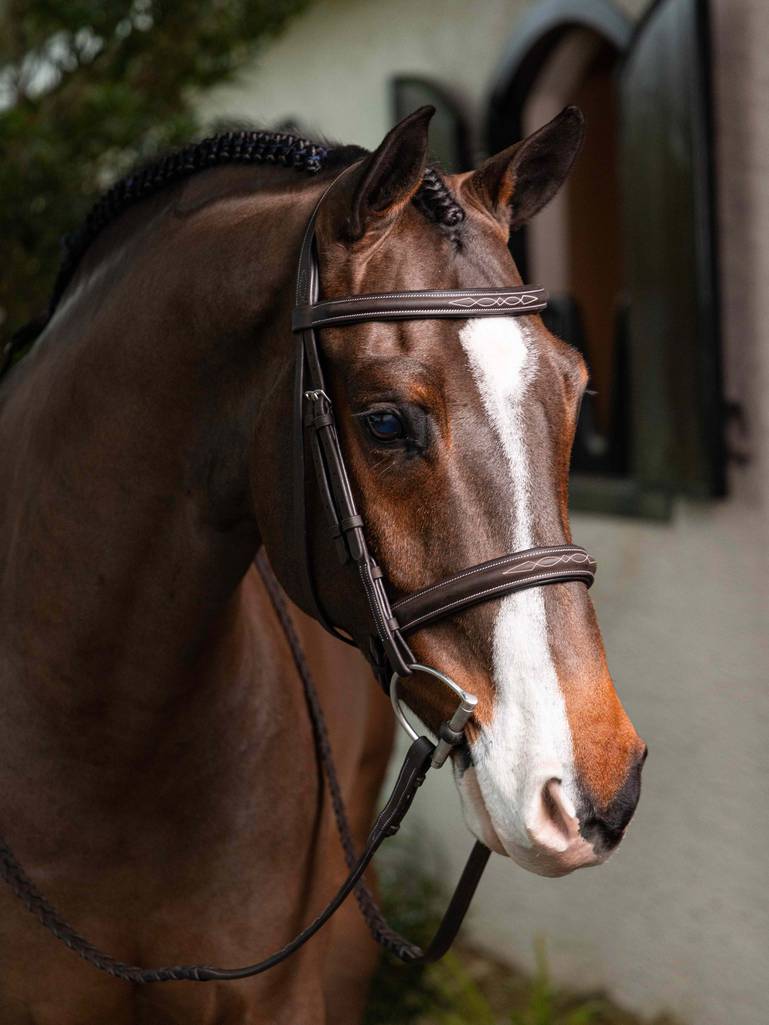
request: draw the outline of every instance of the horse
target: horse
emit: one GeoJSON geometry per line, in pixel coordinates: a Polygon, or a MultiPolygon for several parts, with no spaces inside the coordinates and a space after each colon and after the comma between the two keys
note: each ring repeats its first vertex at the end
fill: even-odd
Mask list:
{"type": "MultiPolygon", "coordinates": [[[[71,242],[47,317],[32,348],[0,381],[0,742],[2,831],[30,877],[90,939],[139,965],[169,959],[238,961],[281,944],[310,918],[345,875],[293,656],[255,558],[263,548],[286,595],[317,684],[356,843],[364,841],[393,742],[392,716],[361,655],[328,635],[310,616],[291,533],[293,492],[288,485],[294,342],[290,330],[297,254],[310,212],[339,172],[315,225],[323,296],[521,284],[508,247],[509,235],[545,205],[565,179],[582,142],[583,120],[574,107],[472,171],[448,176],[428,162],[428,107],[396,124],[374,152],[263,132],[204,142],[119,183],[101,200],[71,242]]],[[[567,494],[570,450],[588,374],[583,358],[531,313],[521,317],[373,322],[324,329],[321,353],[341,440],[367,537],[395,598],[509,550],[570,543],[567,494]]],[[[465,737],[451,758],[467,827],[487,847],[533,872],[554,876],[603,861],[617,847],[638,800],[644,748],[614,689],[590,597],[573,581],[508,594],[416,631],[411,642],[417,659],[450,675],[479,698],[465,737]]],[[[9,891],[0,892],[0,1020],[7,1025],[338,1023],[359,1023],[377,954],[351,901],[313,941],[273,971],[238,983],[132,985],[96,972],[38,927],[9,891]]],[[[325,615],[355,640],[371,632],[364,605],[349,602],[350,568],[338,566],[323,533],[319,496],[309,496],[309,544],[325,615]]],[[[441,695],[417,672],[402,681],[402,697],[430,726],[446,714],[441,695]]]]}

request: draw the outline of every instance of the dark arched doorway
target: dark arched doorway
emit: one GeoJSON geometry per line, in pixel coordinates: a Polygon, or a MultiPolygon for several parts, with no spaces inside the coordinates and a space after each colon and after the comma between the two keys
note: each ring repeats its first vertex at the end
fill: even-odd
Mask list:
{"type": "Polygon", "coordinates": [[[555,1],[535,7],[519,28],[503,62],[490,103],[487,130],[489,150],[498,150],[546,122],[567,104],[574,103],[583,110],[589,128],[585,144],[567,185],[549,207],[512,241],[513,254],[527,280],[547,283],[552,299],[546,319],[551,329],[581,350],[590,367],[592,396],[585,403],[574,451],[574,468],[591,474],[624,475],[628,469],[628,389],[624,331],[624,282],[619,165],[617,72],[632,34],[632,24],[607,3],[555,1]]]}
{"type": "Polygon", "coordinates": [[[486,150],[503,150],[573,102],[586,113],[587,139],[564,192],[530,225],[512,236],[511,249],[525,280],[545,284],[553,296],[546,320],[553,331],[584,352],[596,393],[584,402],[574,448],[572,493],[575,507],[666,517],[676,492],[703,497],[725,493],[717,258],[715,231],[710,39],[708,0],[655,0],[638,23],[633,23],[607,0],[547,0],[532,6],[517,25],[492,83],[485,128],[486,150]]]}

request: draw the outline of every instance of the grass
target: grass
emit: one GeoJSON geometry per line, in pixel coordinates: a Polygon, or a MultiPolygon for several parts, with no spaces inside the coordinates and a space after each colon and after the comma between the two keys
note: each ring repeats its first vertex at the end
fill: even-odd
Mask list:
{"type": "MultiPolygon", "coordinates": [[[[536,969],[533,977],[471,949],[459,945],[435,965],[406,967],[385,955],[372,985],[364,1025],[681,1025],[665,1014],[649,1022],[631,1014],[600,993],[580,994],[559,988],[552,980],[544,938],[535,940],[536,969]]],[[[388,920],[409,938],[424,945],[435,930],[447,901],[447,894],[428,872],[419,867],[425,864],[424,852],[406,850],[396,862],[388,863],[380,873],[381,904],[388,920]]]]}
{"type": "Polygon", "coordinates": [[[513,1011],[510,1019],[511,1025],[597,1025],[607,1007],[605,1000],[598,998],[583,998],[579,997],[574,1000],[564,996],[552,985],[545,942],[542,937],[535,942],[536,972],[530,983],[525,1008],[513,1011]]]}
{"type": "MultiPolygon", "coordinates": [[[[481,989],[464,966],[461,954],[450,951],[442,960],[432,965],[406,966],[385,954],[372,984],[364,1025],[492,1025],[497,1025],[493,1010],[481,989]]],[[[380,903],[387,919],[397,930],[421,945],[427,944],[440,919],[445,902],[445,892],[430,877],[414,869],[415,858],[410,858],[408,865],[401,865],[399,870],[390,866],[380,874],[380,903]]]]}

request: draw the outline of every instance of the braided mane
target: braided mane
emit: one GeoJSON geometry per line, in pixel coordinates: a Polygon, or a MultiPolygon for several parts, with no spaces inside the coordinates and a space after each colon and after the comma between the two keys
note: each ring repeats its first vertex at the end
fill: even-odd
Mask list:
{"type": "Polygon", "coordinates": [[[86,251],[101,231],[118,218],[127,208],[172,184],[205,169],[230,164],[274,164],[314,174],[326,167],[346,162],[366,152],[354,146],[333,150],[321,144],[289,134],[260,131],[235,131],[214,136],[169,153],[157,160],[131,172],[117,182],[97,200],[78,229],[66,236],[63,241],[64,255],[55,283],[48,310],[48,318],[52,315],[86,251]]]}
{"type": "Polygon", "coordinates": [[[438,171],[434,166],[428,166],[425,170],[422,183],[412,201],[429,220],[451,228],[457,227],[465,218],[465,211],[456,200],[438,171]]]}
{"type": "MultiPolygon", "coordinates": [[[[51,318],[86,252],[99,234],[128,208],[169,185],[209,168],[231,164],[274,164],[310,174],[347,165],[369,152],[359,146],[331,146],[292,134],[255,130],[226,132],[186,146],[128,174],[117,182],[97,200],[81,225],[63,239],[64,254],[45,315],[19,329],[4,353],[0,355],[0,377],[20,351],[27,348],[41,332],[51,318]]],[[[426,218],[435,223],[454,229],[463,221],[465,214],[436,168],[428,166],[413,202],[426,218]]]]}
{"type": "MultiPolygon", "coordinates": [[[[232,131],[208,138],[173,152],[119,180],[97,200],[80,227],[64,239],[64,257],[56,279],[48,311],[50,318],[85,253],[98,234],[130,206],[175,182],[208,168],[230,164],[274,164],[313,174],[325,169],[344,166],[369,152],[358,146],[329,146],[291,134],[262,131],[232,131]]],[[[434,167],[427,167],[422,184],[414,199],[415,204],[430,221],[455,228],[464,218],[465,214],[434,167]]]]}

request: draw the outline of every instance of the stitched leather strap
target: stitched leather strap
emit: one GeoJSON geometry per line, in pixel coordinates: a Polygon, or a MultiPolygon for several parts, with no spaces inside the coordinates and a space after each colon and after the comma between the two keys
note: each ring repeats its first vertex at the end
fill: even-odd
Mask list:
{"type": "MultiPolygon", "coordinates": [[[[394,620],[379,568],[368,547],[337,435],[331,402],[327,394],[316,332],[311,326],[293,329],[298,335],[296,360],[293,458],[294,501],[293,550],[301,561],[300,579],[305,606],[335,637],[350,643],[350,639],[328,618],[318,594],[313,566],[306,495],[305,456],[307,449],[311,450],[317,486],[332,541],[342,563],[352,561],[357,569],[373,629],[376,647],[390,668],[402,675],[409,675],[413,656],[393,624],[394,620]]],[[[323,202],[341,174],[323,192],[307,223],[300,251],[296,288],[296,307],[315,307],[319,290],[319,276],[315,245],[315,223],[323,202]]],[[[373,649],[363,653],[373,659],[373,649]]],[[[383,681],[386,675],[377,673],[383,681]]]]}
{"type": "MultiPolygon", "coordinates": [[[[316,352],[308,351],[308,337],[303,333],[296,336],[293,390],[293,411],[291,420],[292,484],[292,497],[291,548],[300,565],[297,580],[300,603],[330,633],[346,643],[352,642],[329,621],[318,595],[312,565],[307,502],[307,488],[305,450],[305,394],[310,374],[316,388],[323,388],[322,372],[316,352]],[[314,365],[308,369],[306,360],[314,358],[314,365]]],[[[295,304],[313,302],[318,296],[318,265],[313,253],[315,220],[323,200],[337,179],[336,177],[325,189],[318,200],[306,225],[300,249],[295,295],[295,304]]],[[[327,490],[320,495],[326,509],[332,500],[327,490]]],[[[316,464],[316,478],[321,479],[322,471],[316,464]]]]}
{"type": "Polygon", "coordinates": [[[394,603],[392,607],[401,633],[407,633],[480,602],[532,587],[577,580],[589,587],[593,584],[596,568],[595,561],[584,548],[574,545],[563,545],[534,548],[498,558],[472,567],[394,603]]]}
{"type": "Polygon", "coordinates": [[[548,295],[542,287],[524,285],[510,288],[433,291],[417,291],[371,294],[329,300],[297,306],[293,313],[292,327],[294,331],[374,320],[465,318],[496,316],[512,316],[542,311],[547,305],[548,295]]]}

